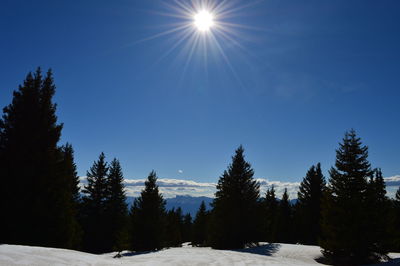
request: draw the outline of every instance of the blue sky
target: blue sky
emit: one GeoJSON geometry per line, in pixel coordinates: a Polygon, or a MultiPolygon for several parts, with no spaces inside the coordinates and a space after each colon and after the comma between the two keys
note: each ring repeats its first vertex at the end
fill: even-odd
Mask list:
{"type": "Polygon", "coordinates": [[[179,31],[153,38],[157,34],[176,29],[183,19],[172,16],[178,14],[172,1],[88,1],[2,0],[0,11],[0,107],[10,103],[12,94],[28,72],[40,65],[43,69],[52,68],[55,75],[59,121],[64,123],[62,142],[72,142],[80,175],[84,175],[100,152],[104,151],[108,159],[119,158],[127,178],[143,178],[154,168],[160,177],[194,180],[200,182],[215,182],[226,167],[235,149],[241,144],[245,146],[247,159],[253,164],[256,177],[291,182],[299,181],[311,165],[320,161],[325,172],[334,163],[335,151],[345,131],[353,127],[370,149],[370,161],[374,167],[381,167],[385,176],[400,175],[399,107],[400,91],[400,32],[399,1],[281,1],[277,0],[253,1],[229,1],[230,17],[220,18],[222,22],[237,25],[229,27],[229,39],[213,31],[220,46],[208,42],[207,51],[182,38],[179,31]]]}

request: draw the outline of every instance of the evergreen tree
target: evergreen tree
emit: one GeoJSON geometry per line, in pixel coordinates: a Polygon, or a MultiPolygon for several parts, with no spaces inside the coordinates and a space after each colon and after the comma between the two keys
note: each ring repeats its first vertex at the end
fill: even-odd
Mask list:
{"type": "Polygon", "coordinates": [[[127,237],[127,215],[128,213],[126,201],[125,188],[123,182],[124,178],[123,176],[122,169],[118,160],[114,158],[110,164],[107,182],[106,211],[106,225],[105,232],[108,236],[109,249],[116,251],[121,251],[128,248],[127,237]]]}
{"type": "Polygon", "coordinates": [[[254,172],[249,163],[245,161],[243,153],[245,151],[241,145],[236,151],[232,159],[232,163],[219,179],[217,186],[216,196],[213,202],[213,220],[211,240],[211,245],[213,248],[226,249],[233,249],[242,248],[247,244],[254,243],[258,237],[258,229],[257,222],[259,222],[259,183],[253,178],[254,172]]]}
{"type": "Polygon", "coordinates": [[[264,228],[263,233],[265,237],[265,239],[269,242],[274,242],[277,240],[273,238],[275,237],[274,232],[276,226],[276,222],[278,206],[278,202],[275,195],[275,190],[273,185],[271,188],[267,190],[263,205],[264,207],[263,220],[264,228]]]}
{"type": "Polygon", "coordinates": [[[200,206],[196,214],[195,219],[193,223],[193,228],[192,245],[195,246],[204,246],[206,245],[207,237],[207,219],[208,213],[206,210],[206,206],[204,201],[202,201],[200,206]]]}
{"type": "Polygon", "coordinates": [[[296,231],[299,232],[299,241],[304,244],[317,245],[320,234],[321,210],[321,203],[326,184],[319,162],[316,166],[312,166],[308,171],[299,188],[297,205],[296,206],[296,223],[298,227],[296,231]]]}
{"type": "Polygon", "coordinates": [[[64,175],[68,181],[69,188],[68,193],[65,195],[70,198],[67,201],[71,203],[69,216],[68,216],[63,219],[70,219],[70,231],[71,237],[67,247],[77,249],[81,248],[82,234],[83,234],[81,226],[78,221],[79,213],[81,205],[80,188],[80,182],[79,177],[77,173],[76,165],[74,161],[74,152],[73,148],[71,144],[68,143],[60,148],[63,156],[63,160],[61,161],[64,171],[64,175]]]}
{"type": "Polygon", "coordinates": [[[81,202],[80,189],[80,181],[79,177],[77,173],[77,169],[76,165],[74,161],[74,152],[73,148],[71,144],[68,143],[62,147],[62,151],[64,156],[64,160],[63,160],[65,167],[66,170],[66,174],[70,176],[71,183],[72,199],[75,206],[75,210],[78,210],[81,202]]]}
{"type": "Polygon", "coordinates": [[[145,187],[140,196],[135,199],[130,212],[132,224],[131,249],[137,251],[145,251],[158,250],[163,247],[163,234],[165,210],[165,201],[159,191],[156,182],[157,178],[156,174],[153,170],[148,177],[147,181],[145,183],[145,187]]]}
{"type": "Polygon", "coordinates": [[[181,232],[182,226],[182,212],[180,207],[179,207],[175,210],[174,208],[168,211],[166,215],[165,239],[165,246],[168,247],[180,247],[182,243],[182,236],[181,232]]]}
{"type": "Polygon", "coordinates": [[[0,242],[4,243],[61,247],[71,247],[73,242],[75,217],[73,215],[71,196],[70,175],[66,175],[62,164],[63,156],[61,148],[57,146],[61,134],[62,124],[57,124],[56,107],[52,100],[55,93],[55,87],[51,70],[49,70],[43,79],[40,68],[38,68],[35,74],[28,74],[23,84],[13,94],[12,103],[3,109],[3,115],[0,121],[0,170],[1,189],[0,194],[0,210],[2,214],[0,229],[0,242]]]}
{"type": "Polygon", "coordinates": [[[336,153],[336,160],[335,167],[331,167],[329,185],[323,201],[322,216],[322,229],[323,237],[320,244],[323,249],[323,253],[332,263],[355,264],[360,264],[379,259],[377,257],[385,255],[381,248],[381,243],[372,241],[373,238],[369,237],[367,233],[378,228],[371,228],[371,219],[367,204],[368,198],[367,192],[368,184],[368,179],[372,177],[373,172],[368,161],[368,147],[363,145],[353,129],[346,133],[342,143],[336,153]]]}
{"type": "Polygon", "coordinates": [[[277,218],[275,226],[273,235],[276,242],[285,243],[292,243],[293,239],[292,232],[293,234],[292,225],[292,211],[286,187],[285,189],[282,198],[280,201],[278,205],[277,218]]]}
{"type": "Polygon", "coordinates": [[[107,162],[106,163],[104,153],[101,153],[98,160],[94,162],[87,174],[87,184],[84,188],[83,193],[82,220],[84,232],[84,250],[95,253],[102,253],[110,251],[108,235],[104,233],[107,226],[107,211],[108,183],[107,181],[109,168],[107,162]]]}
{"type": "Polygon", "coordinates": [[[190,214],[191,213],[187,213],[183,218],[183,222],[182,237],[182,241],[185,242],[190,242],[192,239],[192,218],[190,214]]]}
{"type": "Polygon", "coordinates": [[[400,186],[396,193],[395,197],[392,203],[392,216],[390,228],[390,232],[393,238],[391,245],[392,251],[400,252],[400,229],[399,231],[400,226],[400,186]]]}
{"type": "Polygon", "coordinates": [[[368,243],[371,243],[371,253],[386,254],[390,245],[389,237],[390,217],[390,204],[389,200],[386,196],[386,187],[384,179],[380,168],[374,170],[374,174],[371,176],[369,181],[367,185],[366,196],[366,211],[368,215],[368,228],[373,228],[367,235],[368,243]]]}

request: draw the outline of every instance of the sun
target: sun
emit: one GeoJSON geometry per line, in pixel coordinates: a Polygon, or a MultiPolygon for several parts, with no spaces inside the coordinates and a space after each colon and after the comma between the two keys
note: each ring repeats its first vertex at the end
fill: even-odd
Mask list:
{"type": "Polygon", "coordinates": [[[214,24],[214,17],[210,12],[206,10],[202,10],[195,14],[193,18],[194,20],[194,24],[199,31],[201,32],[205,32],[209,31],[214,24]]]}

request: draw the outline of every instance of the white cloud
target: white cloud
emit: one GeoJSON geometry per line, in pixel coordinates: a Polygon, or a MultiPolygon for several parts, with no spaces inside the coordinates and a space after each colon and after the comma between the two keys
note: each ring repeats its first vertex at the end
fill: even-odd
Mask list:
{"type": "Polygon", "coordinates": [[[300,182],[287,182],[275,181],[271,181],[267,179],[258,178],[257,181],[259,182],[261,195],[263,197],[265,196],[266,190],[274,186],[275,190],[275,193],[277,198],[281,198],[284,192],[284,189],[287,188],[289,196],[290,199],[294,199],[297,198],[297,192],[300,185],[300,182]]]}
{"type": "Polygon", "coordinates": [[[400,186],[400,175],[395,175],[395,176],[384,178],[385,179],[387,194],[389,197],[394,198],[397,190],[400,186]]]}
{"type": "Polygon", "coordinates": [[[183,170],[178,170],[178,173],[181,174],[183,173],[183,170]]]}
{"type": "Polygon", "coordinates": [[[394,186],[399,187],[400,185],[400,175],[398,175],[394,176],[385,178],[386,185],[389,186],[394,186]]]}
{"type": "MultiPolygon", "coordinates": [[[[203,196],[210,197],[214,197],[216,189],[216,183],[197,182],[190,180],[160,178],[157,181],[160,191],[165,198],[172,198],[178,195],[203,196]]],[[[272,181],[262,178],[257,179],[260,185],[261,196],[264,197],[266,190],[272,186],[274,186],[276,192],[276,196],[280,199],[286,187],[288,190],[289,198],[293,199],[297,198],[297,193],[300,183],[301,182],[292,182],[272,181]]],[[[138,197],[144,186],[145,179],[125,179],[125,184],[127,196],[138,197]]],[[[388,194],[389,197],[393,197],[400,184],[400,175],[385,178],[388,194]]],[[[81,183],[81,188],[86,182],[86,177],[80,177],[81,183]]]]}

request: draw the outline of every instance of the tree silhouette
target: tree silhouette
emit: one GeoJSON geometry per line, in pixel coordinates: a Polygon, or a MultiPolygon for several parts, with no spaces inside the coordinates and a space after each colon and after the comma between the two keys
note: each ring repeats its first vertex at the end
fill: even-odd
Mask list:
{"type": "Polygon", "coordinates": [[[60,139],[62,124],[57,124],[56,106],[53,102],[55,87],[51,70],[49,70],[44,78],[39,67],[34,74],[29,73],[24,82],[13,94],[12,103],[3,109],[3,115],[0,121],[0,179],[2,184],[0,191],[0,209],[2,216],[0,230],[0,242],[7,243],[71,248],[76,244],[75,231],[76,220],[73,209],[71,184],[73,176],[65,173],[65,166],[62,162],[64,157],[61,147],[56,146],[60,139]]]}
{"type": "Polygon", "coordinates": [[[213,202],[213,220],[211,230],[211,244],[212,248],[227,249],[243,248],[246,244],[253,243],[258,239],[258,227],[256,223],[260,221],[259,217],[259,183],[253,178],[254,172],[249,163],[244,160],[244,150],[241,145],[235,152],[235,154],[232,158],[232,162],[220,178],[218,182],[216,196],[213,202]]]}
{"type": "Polygon", "coordinates": [[[106,223],[107,225],[104,233],[107,233],[108,237],[109,246],[110,250],[121,251],[128,248],[127,231],[127,217],[128,213],[126,201],[125,188],[123,182],[124,179],[122,169],[118,160],[115,157],[110,164],[107,182],[106,211],[106,223]]]}
{"type": "Polygon", "coordinates": [[[265,198],[262,205],[263,205],[263,228],[264,226],[263,232],[265,240],[269,242],[275,242],[275,236],[274,231],[276,226],[276,222],[278,206],[278,202],[275,195],[275,189],[273,185],[272,187],[267,190],[265,198]]]}
{"type": "Polygon", "coordinates": [[[207,237],[207,223],[208,213],[206,209],[206,206],[204,201],[202,201],[200,206],[196,214],[195,219],[193,223],[193,232],[192,245],[195,246],[204,246],[206,245],[207,237]]]}
{"type": "Polygon", "coordinates": [[[292,208],[289,201],[289,198],[286,187],[280,201],[278,205],[277,213],[276,222],[273,234],[273,238],[274,238],[276,242],[285,243],[293,243],[293,237],[292,208]]]}
{"type": "Polygon", "coordinates": [[[192,218],[190,214],[191,213],[187,213],[183,218],[182,238],[182,241],[185,242],[190,242],[192,239],[192,229],[193,225],[192,222],[192,218]]]}
{"type": "Polygon", "coordinates": [[[299,242],[306,244],[317,245],[320,234],[321,212],[321,203],[326,184],[321,169],[320,162],[317,165],[310,168],[300,185],[298,195],[298,199],[296,207],[296,223],[298,227],[296,231],[299,232],[299,242]]]}
{"type": "Polygon", "coordinates": [[[107,181],[109,168],[107,162],[106,163],[104,153],[101,153],[98,160],[94,162],[87,174],[87,184],[84,188],[83,192],[84,194],[82,206],[82,220],[84,231],[84,249],[90,252],[98,253],[102,253],[110,251],[109,246],[108,234],[104,232],[107,226],[107,216],[106,207],[108,192],[108,186],[107,181]]]}
{"type": "Polygon", "coordinates": [[[156,173],[153,170],[148,177],[147,181],[145,183],[145,187],[140,196],[135,199],[130,212],[132,224],[131,248],[136,251],[148,251],[161,249],[163,246],[163,231],[165,223],[164,221],[165,211],[165,202],[162,196],[159,192],[158,187],[156,183],[157,179],[156,173]]]}
{"type": "Polygon", "coordinates": [[[374,243],[371,237],[366,232],[379,229],[370,227],[371,225],[367,203],[368,203],[368,180],[374,175],[368,160],[368,147],[363,145],[353,129],[346,133],[342,143],[336,153],[336,160],[335,167],[331,167],[330,174],[329,185],[323,203],[323,220],[322,224],[323,236],[321,243],[323,250],[323,254],[334,263],[354,264],[367,262],[376,260],[381,256],[385,255],[381,248],[381,243],[374,243]]]}

